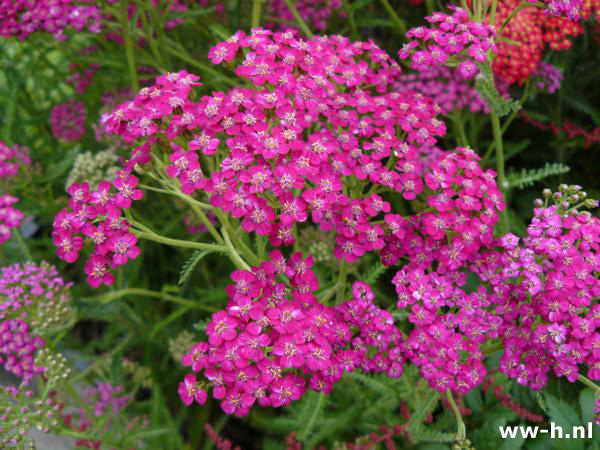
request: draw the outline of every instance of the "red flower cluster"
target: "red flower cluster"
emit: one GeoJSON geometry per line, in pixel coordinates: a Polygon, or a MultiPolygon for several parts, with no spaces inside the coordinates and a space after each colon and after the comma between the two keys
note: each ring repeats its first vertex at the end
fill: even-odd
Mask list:
{"type": "MultiPolygon", "coordinates": [[[[570,38],[581,34],[584,30],[582,24],[565,18],[549,15],[534,6],[530,6],[521,10],[508,24],[503,32],[502,37],[516,42],[499,42],[493,64],[494,72],[500,77],[511,83],[523,83],[529,76],[535,72],[542,58],[542,53],[547,45],[553,50],[566,50],[572,45],[570,38]]],[[[499,0],[495,20],[496,27],[500,27],[512,12],[520,5],[520,0],[499,0]]],[[[586,0],[583,4],[581,18],[588,18],[592,11],[600,11],[600,0],[586,0]]]]}

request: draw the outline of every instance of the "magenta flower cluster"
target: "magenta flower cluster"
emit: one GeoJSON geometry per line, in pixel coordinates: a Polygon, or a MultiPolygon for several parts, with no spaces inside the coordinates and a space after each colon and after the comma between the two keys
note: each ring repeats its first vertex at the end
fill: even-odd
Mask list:
{"type": "Polygon", "coordinates": [[[31,160],[29,154],[29,149],[25,147],[21,147],[17,145],[10,147],[4,142],[0,141],[0,180],[3,178],[11,178],[17,175],[19,167],[31,165],[31,160]]]}
{"type": "Polygon", "coordinates": [[[488,24],[470,20],[467,11],[459,7],[448,7],[453,11],[451,15],[439,12],[435,12],[424,19],[431,24],[431,27],[419,27],[410,29],[406,35],[410,40],[401,49],[398,54],[401,59],[410,59],[412,68],[422,71],[449,63],[458,64],[458,69],[464,78],[473,78],[479,71],[477,64],[487,60],[487,51],[495,51],[495,29],[488,24]]]}
{"type": "Polygon", "coordinates": [[[413,73],[409,73],[402,75],[400,89],[405,87],[423,94],[433,99],[441,108],[442,114],[448,114],[454,111],[489,112],[486,102],[476,90],[473,82],[471,78],[465,77],[459,68],[450,68],[442,66],[435,66],[413,73]]]}
{"type": "Polygon", "coordinates": [[[34,361],[37,350],[45,346],[44,340],[40,337],[32,334],[30,327],[26,322],[18,319],[0,320],[0,362],[8,372],[12,373],[21,379],[24,383],[28,383],[35,375],[43,373],[44,369],[35,366],[34,361]]]}
{"type": "Polygon", "coordinates": [[[57,139],[62,139],[66,141],[76,141],[81,139],[85,134],[86,109],[84,104],[73,99],[57,105],[53,107],[50,113],[49,122],[53,136],[57,139]]]}
{"type": "Polygon", "coordinates": [[[93,247],[92,253],[85,265],[88,283],[94,287],[114,283],[114,277],[109,269],[123,265],[130,259],[136,258],[141,250],[136,246],[137,238],[129,229],[129,222],[123,216],[125,210],[130,208],[133,201],[141,199],[144,193],[137,188],[138,178],[125,171],[120,171],[113,182],[103,181],[98,184],[97,190],[91,192],[88,183],[73,183],[67,190],[71,197],[69,207],[58,213],[54,220],[52,237],[59,257],[68,262],[76,261],[83,246],[83,235],[91,240],[93,247]]]}
{"type": "Polygon", "coordinates": [[[483,171],[478,162],[480,158],[472,149],[459,147],[453,152],[448,152],[434,164],[431,172],[425,173],[425,183],[428,189],[427,206],[420,214],[406,218],[396,214],[387,214],[384,219],[386,232],[384,236],[385,245],[381,251],[382,262],[387,265],[394,265],[402,258],[406,258],[410,267],[426,269],[433,263],[437,264],[440,271],[447,270],[454,271],[460,268],[482,248],[490,245],[493,239],[493,230],[498,218],[498,212],[505,208],[505,203],[495,181],[495,172],[491,170],[483,171]]]}
{"type": "MultiPolygon", "coordinates": [[[[21,166],[30,165],[31,161],[29,156],[29,152],[27,148],[16,146],[10,147],[0,140],[0,188],[2,188],[2,184],[3,178],[7,180],[16,176],[21,166]]],[[[12,206],[19,201],[19,199],[5,192],[0,191],[0,245],[9,240],[11,236],[11,229],[19,227],[22,223],[24,216],[22,212],[12,206]]]]}
{"type": "Polygon", "coordinates": [[[47,302],[54,299],[60,303],[66,303],[69,297],[66,291],[71,287],[72,283],[66,283],[61,277],[55,267],[45,262],[38,264],[30,262],[22,264],[15,264],[0,268],[0,320],[15,318],[28,321],[28,310],[39,302],[47,302]]]}
{"type": "Polygon", "coordinates": [[[306,391],[308,377],[308,387],[319,392],[329,392],[344,373],[359,369],[376,372],[386,372],[391,376],[401,376],[403,359],[398,345],[401,336],[390,314],[373,305],[373,293],[365,283],[356,283],[353,288],[353,299],[335,308],[320,304],[313,293],[320,287],[312,268],[312,258],[295,252],[287,261],[278,250],[274,250],[267,261],[249,271],[237,270],[231,275],[234,283],[226,288],[229,299],[226,309],[213,315],[206,328],[208,342],[201,342],[183,357],[183,364],[191,367],[194,372],[202,372],[209,382],[197,381],[195,373],[188,374],[178,388],[182,402],[188,405],[195,401],[202,403],[206,402],[208,386],[212,385],[213,397],[221,401],[221,406],[226,413],[245,416],[253,405],[280,407],[300,398],[306,391]]]}
{"type": "Polygon", "coordinates": [[[64,303],[68,300],[66,290],[72,285],[65,283],[54,267],[43,261],[40,265],[30,262],[23,264],[15,264],[0,268],[0,363],[10,372],[23,379],[26,383],[35,375],[43,372],[44,368],[34,367],[35,352],[46,345],[41,337],[35,335],[34,324],[37,314],[32,314],[32,310],[38,306],[51,302],[64,303]]]}
{"type": "Polygon", "coordinates": [[[0,36],[7,37],[15,36],[23,40],[36,31],[45,31],[53,34],[57,40],[66,40],[65,31],[70,28],[79,31],[86,29],[96,33],[100,31],[101,11],[91,0],[0,0],[0,36]]]}
{"type": "Polygon", "coordinates": [[[563,17],[573,21],[580,21],[582,18],[582,12],[584,5],[584,0],[548,0],[544,13],[550,16],[563,17]]]}
{"type": "Polygon", "coordinates": [[[429,383],[431,387],[441,392],[449,389],[463,393],[467,393],[482,382],[487,372],[484,362],[484,354],[482,344],[501,335],[501,320],[485,308],[491,303],[490,294],[482,287],[468,295],[462,288],[466,280],[466,274],[457,270],[444,273],[426,272],[421,269],[404,268],[396,274],[393,280],[398,296],[398,308],[409,311],[408,319],[414,326],[405,343],[407,359],[420,368],[420,373],[429,383]]]}
{"type": "Polygon", "coordinates": [[[537,69],[533,75],[534,79],[536,80],[535,84],[537,88],[546,92],[552,94],[559,89],[563,79],[563,73],[555,66],[548,63],[540,62],[537,69]]]}
{"type": "Polygon", "coordinates": [[[20,200],[19,199],[8,194],[0,194],[0,244],[1,244],[7,241],[11,238],[11,229],[17,228],[21,225],[25,215],[19,210],[11,206],[20,200]]]}
{"type": "MultiPolygon", "coordinates": [[[[125,408],[131,399],[129,396],[123,395],[124,388],[122,385],[114,386],[109,383],[99,383],[95,386],[86,387],[83,391],[83,400],[85,404],[89,406],[95,417],[99,417],[108,414],[112,416],[117,416],[121,410],[125,408]]],[[[87,418],[88,414],[85,408],[81,408],[79,412],[82,421],[90,421],[87,418]]]]}
{"type": "MultiPolygon", "coordinates": [[[[333,16],[342,15],[342,0],[296,0],[295,6],[299,14],[303,19],[311,28],[321,32],[327,29],[328,20],[333,16]]],[[[271,16],[279,18],[289,22],[284,28],[295,27],[295,20],[284,0],[269,0],[269,7],[271,16]]],[[[275,26],[269,26],[270,29],[277,28],[278,24],[272,24],[275,26]]]]}
{"type": "Polygon", "coordinates": [[[294,32],[276,33],[256,28],[249,37],[240,32],[211,50],[209,55],[213,62],[232,61],[242,48],[246,50],[245,59],[234,71],[252,82],[253,89],[238,88],[226,93],[218,92],[194,102],[189,99],[192,86],[197,85],[197,77],[184,73],[161,76],[155,86],[143,89],[135,100],[119,107],[107,122],[107,129],[129,141],[140,141],[126,167],[150,162],[152,143],[192,133],[187,150],[171,144],[163,149],[169,153],[168,175],[179,179],[182,191],[188,195],[202,189],[210,198],[210,203],[240,220],[243,230],[269,237],[273,245],[292,244],[292,225],[311,219],[323,230],[336,232],[336,256],[352,262],[365,252],[381,249],[383,228],[371,222],[374,217],[389,210],[389,205],[377,195],[363,192],[368,183],[400,192],[409,200],[422,191],[420,149],[435,144],[436,137],[445,134],[445,125],[435,117],[440,109],[429,98],[406,89],[402,94],[393,89],[401,74],[398,65],[373,43],[351,42],[342,37],[319,37],[309,40],[296,39],[294,32]],[[210,178],[204,174],[199,162],[201,153],[212,163],[210,178]],[[355,187],[351,193],[343,192],[344,178],[354,178],[355,187]]]}
{"type": "MultiPolygon", "coordinates": [[[[600,321],[600,305],[592,303],[600,294],[600,281],[597,276],[600,271],[600,220],[586,212],[577,213],[576,208],[566,212],[561,205],[567,196],[560,192],[555,195],[559,203],[552,206],[537,205],[522,246],[516,236],[509,234],[501,238],[500,251],[492,250],[482,253],[480,261],[474,264],[474,270],[493,290],[497,302],[495,310],[498,317],[502,318],[504,352],[500,361],[500,370],[524,385],[539,389],[545,385],[550,371],[573,382],[578,378],[582,366],[588,366],[587,376],[594,380],[600,379],[600,335],[597,331],[600,321]]],[[[590,202],[593,207],[598,202],[590,202]]]]}

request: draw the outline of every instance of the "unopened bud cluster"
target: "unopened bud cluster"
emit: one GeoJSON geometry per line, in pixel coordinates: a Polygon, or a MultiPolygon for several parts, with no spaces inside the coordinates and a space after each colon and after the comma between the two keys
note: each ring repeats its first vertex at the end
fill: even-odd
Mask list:
{"type": "Polygon", "coordinates": [[[46,379],[46,387],[53,388],[65,381],[69,376],[71,371],[67,364],[67,362],[63,355],[59,353],[55,353],[46,348],[43,348],[37,352],[35,360],[35,366],[43,368],[44,372],[43,372],[46,379]]]}
{"type": "Polygon", "coordinates": [[[151,369],[148,367],[143,366],[137,362],[129,360],[124,360],[123,364],[123,368],[126,374],[130,376],[135,384],[147,389],[151,388],[153,384],[151,369]]]}
{"type": "Polygon", "coordinates": [[[32,441],[28,436],[28,432],[32,427],[47,433],[58,428],[62,405],[58,403],[52,394],[44,399],[40,398],[24,385],[17,387],[0,386],[0,449],[31,449],[35,448],[32,441]]]}
{"type": "Polygon", "coordinates": [[[90,150],[77,155],[73,166],[68,176],[65,187],[67,187],[74,183],[80,183],[87,182],[92,188],[96,189],[101,181],[114,179],[118,170],[117,163],[119,158],[114,148],[109,149],[93,154],[90,150]]]}
{"type": "Polygon", "coordinates": [[[181,364],[184,355],[190,352],[196,342],[194,334],[186,330],[184,330],[179,333],[173,338],[168,340],[169,352],[171,356],[176,362],[181,364]]]}
{"type": "Polygon", "coordinates": [[[542,193],[544,200],[538,198],[534,202],[534,207],[539,208],[547,206],[550,198],[557,207],[557,211],[561,216],[570,215],[577,215],[581,214],[590,216],[590,213],[586,211],[580,211],[580,209],[596,209],[600,204],[598,200],[589,198],[587,192],[583,191],[581,186],[577,185],[572,185],[560,184],[557,192],[553,192],[549,189],[544,189],[542,193]]]}

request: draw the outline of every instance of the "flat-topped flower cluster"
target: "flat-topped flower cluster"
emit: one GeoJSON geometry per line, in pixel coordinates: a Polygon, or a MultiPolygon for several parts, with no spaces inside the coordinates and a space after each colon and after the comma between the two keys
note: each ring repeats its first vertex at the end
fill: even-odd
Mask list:
{"type": "Polygon", "coordinates": [[[300,398],[308,387],[319,392],[330,392],[343,373],[360,369],[369,372],[383,372],[394,378],[401,376],[403,357],[399,347],[401,335],[389,313],[375,306],[373,291],[364,283],[355,283],[352,290],[352,299],[335,307],[326,306],[318,302],[314,294],[319,286],[312,268],[312,258],[295,252],[286,260],[278,250],[271,252],[270,258],[251,270],[239,270],[232,273],[233,284],[226,288],[229,299],[226,309],[213,315],[206,328],[208,342],[201,342],[183,357],[183,364],[191,367],[194,372],[202,372],[210,382],[198,381],[195,374],[187,375],[178,390],[184,403],[206,402],[208,385],[212,386],[214,398],[219,399],[224,412],[241,416],[248,414],[251,405],[280,407],[300,398]]]}

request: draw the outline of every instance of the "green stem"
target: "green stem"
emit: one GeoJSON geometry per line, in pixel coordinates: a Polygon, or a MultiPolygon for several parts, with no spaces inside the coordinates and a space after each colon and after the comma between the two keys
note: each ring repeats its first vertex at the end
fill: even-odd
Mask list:
{"type": "Polygon", "coordinates": [[[464,147],[468,147],[469,146],[464,127],[460,114],[452,117],[455,128],[456,133],[458,136],[458,141],[460,145],[464,147]]]}
{"type": "Polygon", "coordinates": [[[235,263],[237,267],[246,270],[250,270],[251,268],[241,257],[237,252],[234,247],[225,228],[223,228],[222,231],[225,243],[234,263],[235,263]]]}
{"type": "Polygon", "coordinates": [[[209,312],[215,312],[216,308],[198,303],[192,300],[164,293],[141,288],[126,288],[121,290],[111,292],[97,296],[84,298],[85,301],[97,301],[104,304],[109,303],[122,297],[129,296],[141,296],[157,298],[174,303],[209,312]]]}
{"type": "Polygon", "coordinates": [[[94,360],[94,362],[89,365],[83,370],[79,372],[68,380],[71,384],[75,383],[80,380],[84,379],[87,375],[97,368],[102,363],[107,359],[111,358],[115,355],[119,353],[122,349],[126,347],[133,337],[133,333],[129,333],[118,345],[108,352],[102,355],[97,356],[94,360]]]}
{"type": "Polygon", "coordinates": [[[310,38],[315,37],[306,23],[300,15],[296,8],[294,1],[290,0],[284,0],[287,7],[290,12],[296,21],[296,22],[304,34],[310,38]]]}
{"type": "Polygon", "coordinates": [[[591,388],[598,394],[600,393],[600,386],[597,385],[586,377],[580,374],[579,376],[578,374],[578,380],[584,384],[591,388]]]}
{"type": "Polygon", "coordinates": [[[344,288],[346,283],[347,275],[347,263],[344,259],[341,263],[337,284],[338,288],[336,298],[336,303],[339,304],[344,300],[345,289],[344,288]]]}
{"type": "Polygon", "coordinates": [[[506,205],[502,213],[501,234],[505,234],[509,232],[508,206],[507,189],[507,184],[505,176],[504,155],[502,137],[502,131],[500,127],[499,116],[495,113],[491,111],[491,117],[496,157],[496,165],[498,184],[504,198],[506,205]]]}
{"type": "Polygon", "coordinates": [[[252,7],[252,12],[251,27],[253,28],[257,28],[260,24],[261,10],[262,0],[253,0],[252,7]]]}
{"type": "Polygon", "coordinates": [[[175,239],[162,236],[155,233],[146,232],[146,231],[133,230],[135,235],[140,238],[145,239],[172,246],[184,248],[189,248],[219,252],[227,252],[228,250],[226,246],[215,244],[204,243],[175,239]]]}
{"type": "Polygon", "coordinates": [[[459,409],[454,400],[451,390],[447,390],[446,393],[449,403],[457,421],[457,440],[463,442],[466,438],[466,428],[459,409]]]}
{"type": "MultiPolygon", "coordinates": [[[[518,103],[519,107],[512,111],[512,112],[503,124],[501,130],[502,134],[504,134],[508,128],[516,118],[521,107],[526,101],[528,99],[531,85],[531,81],[527,81],[524,91],[518,103]]],[[[484,163],[489,159],[494,148],[495,142],[493,141],[488,147],[482,159],[484,163]]]]}
{"type": "Polygon", "coordinates": [[[407,29],[405,24],[398,16],[395,11],[389,3],[388,0],[380,0],[380,2],[392,20],[398,28],[398,32],[403,35],[406,35],[407,29]]]}
{"type": "Polygon", "coordinates": [[[129,24],[127,8],[127,1],[123,0],[121,2],[121,25],[123,29],[127,62],[133,90],[137,93],[139,90],[139,85],[138,83],[136,66],[134,57],[133,44],[131,36],[129,30],[129,24]]]}
{"type": "Polygon", "coordinates": [[[354,40],[358,40],[360,36],[359,35],[354,15],[354,11],[350,5],[349,6],[348,0],[343,0],[343,6],[345,11],[348,18],[348,19],[354,40]]]}
{"type": "Polygon", "coordinates": [[[18,228],[14,228],[13,230],[13,234],[20,250],[27,261],[32,261],[33,259],[28,247],[23,238],[18,228]]]}

